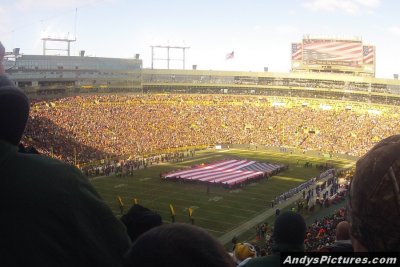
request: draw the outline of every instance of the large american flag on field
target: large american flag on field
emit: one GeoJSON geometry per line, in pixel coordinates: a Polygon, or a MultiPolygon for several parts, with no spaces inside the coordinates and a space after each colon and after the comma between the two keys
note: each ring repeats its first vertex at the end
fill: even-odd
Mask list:
{"type": "Polygon", "coordinates": [[[363,46],[363,56],[364,64],[374,64],[375,55],[374,46],[363,46]]]}
{"type": "Polygon", "coordinates": [[[306,61],[324,60],[325,61],[350,62],[357,65],[363,63],[363,47],[361,42],[355,41],[326,40],[303,40],[303,59],[306,61]]]}
{"type": "Polygon", "coordinates": [[[292,60],[302,60],[302,44],[300,43],[292,43],[292,60]]]}
{"type": "Polygon", "coordinates": [[[257,161],[232,159],[233,160],[226,160],[207,165],[202,165],[186,170],[169,173],[163,177],[167,179],[172,178],[180,178],[190,180],[194,180],[213,183],[220,183],[229,185],[233,185],[244,182],[248,179],[253,179],[275,171],[281,169],[283,165],[255,162],[257,161]]]}

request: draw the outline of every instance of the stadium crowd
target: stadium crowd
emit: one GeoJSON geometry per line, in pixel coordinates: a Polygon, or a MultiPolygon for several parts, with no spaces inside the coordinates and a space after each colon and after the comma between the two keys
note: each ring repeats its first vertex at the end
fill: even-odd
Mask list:
{"type": "Polygon", "coordinates": [[[333,245],[334,245],[336,233],[336,228],[339,223],[345,220],[345,214],[346,210],[343,208],[336,211],[332,214],[325,217],[321,219],[316,219],[312,225],[308,226],[304,243],[305,243],[305,251],[322,251],[327,250],[333,245]]]}
{"type": "Polygon", "coordinates": [[[96,96],[92,95],[63,98],[52,102],[38,101],[32,104],[32,109],[23,141],[27,146],[31,145],[48,155],[52,154],[65,161],[72,163],[76,161],[80,163],[114,157],[126,159],[156,153],[160,154],[169,153],[179,148],[185,148],[220,144],[255,144],[259,145],[297,147],[305,150],[314,150],[331,155],[337,153],[359,156],[363,154],[379,140],[400,131],[400,123],[397,107],[387,108],[383,114],[372,113],[367,111],[339,109],[324,110],[314,106],[303,106],[298,103],[290,103],[285,107],[275,106],[270,98],[243,96],[213,95],[110,95],[96,96]]]}

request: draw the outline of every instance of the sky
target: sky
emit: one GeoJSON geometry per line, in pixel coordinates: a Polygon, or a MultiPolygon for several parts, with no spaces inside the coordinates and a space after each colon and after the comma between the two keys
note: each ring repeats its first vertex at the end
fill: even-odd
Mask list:
{"type": "MultiPolygon", "coordinates": [[[[347,37],[362,36],[363,44],[376,45],[376,78],[393,78],[393,73],[400,73],[400,20],[399,15],[400,1],[395,0],[220,0],[49,0],[0,0],[0,40],[9,51],[18,46],[23,54],[43,54],[41,37],[48,36],[57,37],[68,36],[77,40],[71,46],[72,55],[78,55],[80,50],[85,50],[87,56],[133,58],[135,54],[139,54],[145,68],[151,67],[151,46],[159,45],[182,46],[191,47],[186,50],[186,69],[197,64],[197,69],[210,70],[261,71],[266,67],[272,72],[289,72],[291,64],[291,43],[300,42],[305,34],[347,37]],[[226,55],[234,50],[234,59],[227,60],[226,55]]],[[[166,49],[154,49],[154,58],[166,58],[166,49]]],[[[174,59],[182,59],[182,50],[172,49],[169,56],[174,59]]],[[[166,60],[154,60],[154,68],[167,68],[166,60]]],[[[182,68],[182,61],[172,60],[169,68],[182,68]]],[[[57,48],[60,44],[48,44],[48,48],[57,48]]]]}

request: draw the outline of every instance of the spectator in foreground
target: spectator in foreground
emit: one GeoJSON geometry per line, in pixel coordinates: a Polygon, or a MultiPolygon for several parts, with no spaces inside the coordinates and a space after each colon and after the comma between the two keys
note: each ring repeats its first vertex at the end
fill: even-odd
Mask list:
{"type": "Polygon", "coordinates": [[[29,110],[29,101],[23,92],[14,86],[12,82],[6,78],[2,62],[5,52],[4,46],[0,43],[0,174],[2,185],[0,189],[0,252],[2,266],[122,266],[123,256],[130,247],[130,240],[123,225],[112,213],[110,209],[89,182],[78,169],[54,159],[35,154],[18,153],[18,146],[28,118],[29,110]]]}
{"type": "Polygon", "coordinates": [[[350,187],[349,206],[350,229],[353,247],[355,252],[361,252],[365,251],[376,252],[385,251],[396,252],[400,252],[400,192],[399,188],[400,182],[400,135],[393,135],[381,141],[377,144],[361,158],[357,161],[355,173],[350,187]]]}
{"type": "Polygon", "coordinates": [[[333,252],[353,252],[353,249],[350,237],[350,226],[348,222],[346,221],[342,221],[337,224],[336,229],[336,239],[333,245],[331,246],[330,251],[333,252]]]}
{"type": "Polygon", "coordinates": [[[273,237],[274,243],[272,249],[272,255],[261,257],[255,258],[248,261],[244,266],[247,267],[278,266],[280,266],[280,252],[304,252],[304,239],[306,231],[306,224],[303,218],[300,214],[291,212],[283,212],[276,218],[274,226],[273,237]]]}
{"type": "MultiPolygon", "coordinates": [[[[320,246],[320,248],[316,251],[321,252],[353,252],[353,249],[350,236],[350,226],[348,222],[346,221],[342,221],[337,224],[337,225],[333,234],[329,229],[328,232],[327,237],[321,240],[322,242],[326,240],[329,242],[324,246],[320,246]],[[331,237],[334,233],[335,239],[334,243],[330,244],[330,235],[331,237]]],[[[319,243],[317,241],[313,241],[314,245],[319,243]]],[[[307,250],[307,243],[306,245],[306,252],[307,250]]]]}
{"type": "Polygon", "coordinates": [[[134,242],[140,235],[153,228],[162,225],[162,219],[159,214],[154,212],[147,208],[137,204],[136,204],[131,207],[129,211],[121,217],[121,221],[123,222],[126,227],[132,242],[134,242]]]}
{"type": "Polygon", "coordinates": [[[201,228],[187,224],[176,223],[157,227],[150,230],[139,237],[126,256],[126,267],[136,266],[147,267],[157,267],[161,266],[168,267],[233,267],[234,265],[232,258],[218,241],[201,228]]]}

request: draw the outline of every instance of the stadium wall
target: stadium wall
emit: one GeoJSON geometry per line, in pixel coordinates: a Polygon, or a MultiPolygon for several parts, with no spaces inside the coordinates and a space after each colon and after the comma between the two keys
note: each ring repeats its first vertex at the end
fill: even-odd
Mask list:
{"type": "Polygon", "coordinates": [[[7,72],[11,79],[31,98],[54,98],[82,94],[129,93],[203,93],[226,94],[241,94],[301,97],[332,99],[342,99],[353,101],[390,104],[395,105],[400,104],[400,81],[392,79],[382,79],[350,75],[315,73],[302,73],[298,72],[290,73],[226,71],[198,70],[179,70],[143,69],[141,59],[126,59],[82,57],[42,56],[24,55],[7,64],[7,72]]]}

